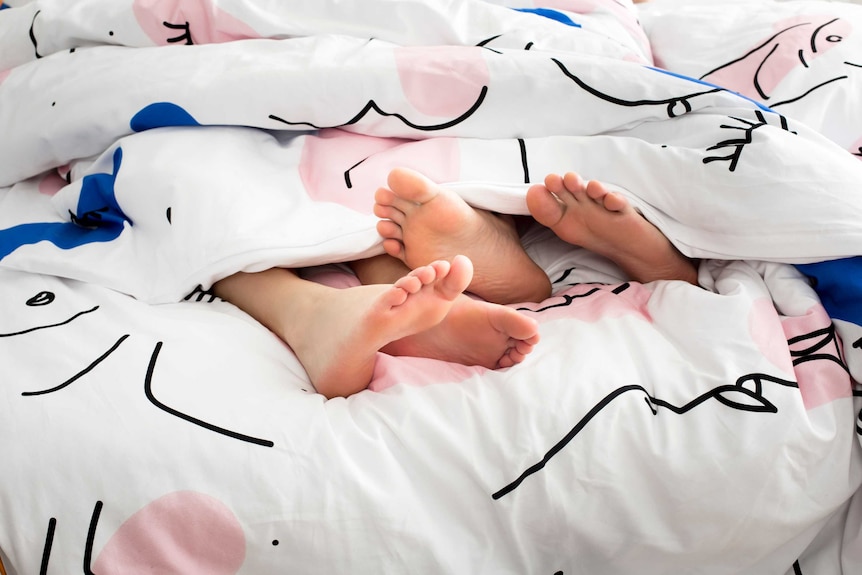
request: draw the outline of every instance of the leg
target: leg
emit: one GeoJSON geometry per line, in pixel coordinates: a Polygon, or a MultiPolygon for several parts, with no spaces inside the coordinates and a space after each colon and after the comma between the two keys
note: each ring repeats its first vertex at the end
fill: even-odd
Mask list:
{"type": "Polygon", "coordinates": [[[276,268],[255,274],[238,273],[217,282],[213,288],[216,294],[238,306],[282,338],[295,352],[318,392],[328,397],[346,396],[364,389],[371,381],[377,351],[391,342],[428,329],[444,319],[454,302],[467,286],[472,276],[472,266],[467,258],[457,257],[450,262],[440,261],[418,268],[391,284],[364,286],[348,289],[336,289],[302,279],[288,269],[276,268]]]}
{"type": "Polygon", "coordinates": [[[530,212],[538,222],[550,228],[563,240],[595,252],[612,260],[635,281],[646,282],[664,279],[677,279],[697,285],[697,271],[692,261],[681,254],[659,230],[639,214],[623,196],[610,191],[598,181],[585,182],[578,174],[568,173],[563,176],[553,174],[546,177],[544,185],[534,185],[527,192],[527,202],[530,212]]]}
{"type": "MultiPolygon", "coordinates": [[[[391,355],[425,357],[468,365],[479,365],[491,369],[508,367],[521,362],[539,340],[538,322],[512,308],[475,299],[461,293],[455,300],[448,314],[440,323],[428,329],[391,342],[380,350],[391,355]]],[[[410,271],[402,261],[388,255],[382,255],[367,259],[352,262],[351,266],[363,284],[390,284],[410,271]]]]}
{"type": "Polygon", "coordinates": [[[385,238],[383,245],[387,253],[400,259],[412,268],[439,259],[448,259],[461,252],[473,261],[475,268],[474,278],[468,289],[488,301],[502,304],[529,301],[541,301],[549,297],[551,290],[550,281],[544,272],[526,253],[522,247],[512,218],[474,209],[456,194],[439,186],[417,173],[406,169],[394,169],[388,177],[389,188],[380,188],[375,196],[375,214],[383,220],[378,223],[378,232],[385,238]]]}

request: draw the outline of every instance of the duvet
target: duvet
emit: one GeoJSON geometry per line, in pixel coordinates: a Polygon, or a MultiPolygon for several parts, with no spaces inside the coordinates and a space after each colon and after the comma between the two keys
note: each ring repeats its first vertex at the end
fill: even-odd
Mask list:
{"type": "Polygon", "coordinates": [[[862,569],[862,70],[862,6],[835,2],[559,0],[363,0],[270,1],[266,0],[35,0],[0,4],[0,485],[0,558],[8,573],[196,573],[747,574],[855,573],[862,569]],[[212,294],[212,283],[233,273],[281,266],[355,283],[341,263],[384,252],[372,210],[374,191],[397,165],[418,170],[479,208],[526,216],[525,189],[549,173],[576,171],[623,194],[686,255],[699,261],[699,287],[673,281],[634,283],[608,260],[564,242],[537,224],[525,237],[527,250],[553,281],[552,297],[513,306],[540,322],[542,341],[523,363],[500,371],[380,353],[371,386],[354,397],[326,400],[316,392],[290,348],[242,311],[212,294]]]}

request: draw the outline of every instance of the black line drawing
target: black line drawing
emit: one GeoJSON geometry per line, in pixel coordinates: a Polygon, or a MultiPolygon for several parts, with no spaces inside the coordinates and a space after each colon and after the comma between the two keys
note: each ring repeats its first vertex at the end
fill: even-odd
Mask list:
{"type": "MultiPolygon", "coordinates": [[[[687,403],[677,406],[649,394],[645,388],[639,385],[622,386],[610,392],[576,423],[574,427],[537,462],[528,468],[516,479],[493,494],[492,498],[497,500],[516,489],[525,479],[543,469],[547,463],[574,439],[602,410],[619,397],[629,392],[643,393],[645,402],[654,415],[658,415],[660,407],[678,415],[685,414],[706,401],[714,400],[732,409],[756,413],[778,413],[778,408],[764,396],[764,382],[788,388],[799,388],[797,382],[761,373],[751,373],[739,377],[733,385],[721,385],[703,393],[687,403]]],[[[787,340],[794,366],[811,361],[830,361],[836,363],[850,376],[850,371],[842,355],[842,350],[834,324],[787,340]],[[806,347],[793,349],[800,344],[806,344],[806,347]]],[[[860,412],[857,433],[862,434],[862,412],[860,412]]],[[[862,390],[852,394],[862,396],[862,390]]]]}
{"type": "Polygon", "coordinates": [[[332,126],[318,126],[312,123],[304,121],[289,121],[270,113],[269,118],[289,126],[298,126],[303,125],[320,130],[330,128],[337,128],[352,125],[360,121],[373,110],[382,117],[394,117],[410,128],[421,131],[435,131],[444,130],[464,122],[476,112],[483,102],[488,92],[488,87],[483,85],[477,99],[466,112],[452,120],[438,124],[422,125],[412,122],[402,115],[398,113],[384,111],[373,99],[369,100],[359,113],[345,123],[332,126]]]}
{"type": "MultiPolygon", "coordinates": [[[[569,306],[576,300],[588,297],[600,291],[600,287],[593,287],[583,293],[571,295],[572,294],[560,294],[555,298],[562,298],[563,302],[549,304],[536,309],[532,309],[524,307],[516,308],[520,311],[524,311],[538,313],[546,311],[550,309],[565,307],[569,306]]],[[[617,296],[631,287],[630,282],[624,282],[613,289],[609,291],[617,296]]],[[[559,280],[553,282],[555,285],[566,278],[575,269],[572,268],[565,271],[559,280]]],[[[569,284],[567,285],[574,286],[579,284],[569,284]]]]}
{"type": "Polygon", "coordinates": [[[37,10],[34,15],[29,28],[29,36],[30,40],[33,45],[35,57],[38,59],[42,58],[38,50],[38,43],[35,34],[34,28],[36,19],[40,14],[42,10],[37,10]]]}
{"type": "MultiPolygon", "coordinates": [[[[806,26],[810,26],[815,23],[810,21],[791,25],[777,32],[760,44],[741,56],[719,66],[702,75],[699,79],[703,80],[711,75],[751,58],[756,58],[757,53],[772,45],[759,62],[751,79],[753,87],[759,99],[765,102],[771,99],[771,95],[766,91],[761,81],[761,75],[768,66],[770,60],[776,53],[784,40],[793,43],[795,39],[786,40],[782,36],[793,30],[806,26]]],[[[776,102],[770,102],[769,106],[773,108],[795,102],[807,96],[816,90],[836,82],[847,79],[848,75],[840,75],[817,84],[797,96],[776,102]]],[[[825,28],[840,21],[840,18],[834,18],[814,28],[809,38],[807,46],[813,54],[818,53],[817,41],[820,34],[825,28]]],[[[804,48],[799,48],[796,53],[797,58],[803,67],[809,69],[811,64],[805,59],[804,48]]],[[[838,34],[828,34],[822,39],[833,44],[843,41],[843,37],[838,34]]],[[[862,66],[845,60],[843,64],[856,67],[862,66]]]]}
{"type": "Polygon", "coordinates": [[[114,352],[129,336],[129,334],[125,334],[118,339],[110,348],[89,365],[62,383],[52,388],[43,390],[36,391],[22,392],[21,396],[29,397],[49,394],[63,389],[70,385],[91,371],[114,352]]]}
{"type": "MultiPolygon", "coordinates": [[[[756,109],[755,114],[757,121],[753,121],[733,116],[729,117],[743,125],[735,125],[723,124],[719,127],[728,130],[736,130],[742,132],[742,136],[722,141],[708,148],[707,151],[731,149],[729,154],[722,156],[708,156],[702,160],[704,164],[719,161],[728,161],[728,171],[734,172],[738,164],[745,146],[753,142],[753,133],[758,129],[771,125],[762,111],[756,109]]],[[[789,129],[787,119],[781,115],[776,115],[779,119],[779,127],[793,134],[797,133],[789,129]]]]}
{"type": "Polygon", "coordinates": [[[358,162],[353,165],[344,172],[344,178],[347,189],[352,189],[352,183],[350,173],[351,171],[366,161],[369,158],[364,158],[358,162]]]}
{"type": "Polygon", "coordinates": [[[47,575],[49,562],[54,539],[57,521],[56,518],[51,517],[49,521],[44,545],[43,546],[43,551],[39,575],[47,575]]]}
{"type": "Polygon", "coordinates": [[[713,399],[730,408],[738,410],[759,413],[777,413],[777,407],[762,394],[764,381],[787,387],[798,387],[795,382],[760,373],[753,373],[739,377],[735,384],[718,386],[701,394],[685,404],[678,406],[650,395],[646,389],[639,385],[628,385],[613,390],[594,406],[563,438],[547,451],[540,461],[529,467],[513,481],[491,495],[494,500],[498,500],[513,491],[530,476],[542,470],[548,462],[564,448],[605,408],[617,398],[632,391],[644,394],[646,404],[654,415],[658,415],[658,408],[663,408],[678,415],[684,414],[707,401],[713,399]],[[750,385],[754,388],[750,390],[746,385],[750,385]]]}
{"type": "Polygon", "coordinates": [[[526,144],[524,139],[518,137],[518,142],[520,151],[522,167],[524,175],[524,184],[530,184],[530,178],[526,144]]]}
{"type": "Polygon", "coordinates": [[[838,339],[837,332],[833,323],[829,326],[809,333],[794,337],[788,340],[793,365],[796,366],[809,361],[824,360],[833,362],[840,366],[849,376],[851,373],[843,355],[842,347],[838,339]],[[813,344],[802,349],[794,350],[793,346],[811,340],[816,340],[813,344]],[[825,351],[824,348],[831,345],[833,351],[825,351]]]}
{"type": "Polygon", "coordinates": [[[83,571],[85,575],[95,575],[92,571],[91,567],[94,541],[95,541],[95,535],[103,505],[102,501],[97,501],[92,514],[85,545],[83,565],[83,571]]]}
{"type": "Polygon", "coordinates": [[[152,381],[158,357],[163,345],[163,341],[156,344],[149,363],[144,384],[144,389],[147,399],[155,406],[166,413],[216,433],[242,441],[266,447],[273,447],[275,443],[269,440],[261,439],[228,430],[206,422],[172,408],[160,402],[154,395],[152,391],[152,381]]]}
{"type": "Polygon", "coordinates": [[[182,43],[185,45],[194,45],[190,29],[190,24],[187,20],[184,24],[175,24],[165,21],[163,21],[162,25],[170,30],[182,30],[183,33],[175,37],[170,37],[165,40],[170,44],[182,43]]]}
{"type": "Polygon", "coordinates": [[[25,305],[29,307],[37,307],[51,304],[55,299],[55,293],[48,291],[42,291],[37,294],[31,298],[26,301],[25,305]]]}
{"type": "Polygon", "coordinates": [[[184,301],[189,301],[195,298],[194,301],[201,302],[207,299],[207,303],[211,303],[217,300],[223,301],[214,293],[213,289],[203,290],[202,285],[198,284],[193,291],[183,298],[184,301]]]}
{"type": "Polygon", "coordinates": [[[82,311],[75,314],[69,318],[58,323],[33,327],[21,331],[8,333],[0,333],[0,338],[19,336],[39,330],[62,326],[68,324],[82,316],[97,311],[101,307],[97,305],[90,309],[82,311]]]}
{"type": "Polygon", "coordinates": [[[559,60],[555,58],[550,58],[564,74],[586,92],[600,99],[613,104],[626,107],[655,106],[665,106],[668,118],[673,118],[692,111],[691,100],[704,95],[727,91],[722,88],[704,85],[705,90],[663,99],[649,99],[627,100],[607,94],[589,85],[573,73],[559,60]]]}

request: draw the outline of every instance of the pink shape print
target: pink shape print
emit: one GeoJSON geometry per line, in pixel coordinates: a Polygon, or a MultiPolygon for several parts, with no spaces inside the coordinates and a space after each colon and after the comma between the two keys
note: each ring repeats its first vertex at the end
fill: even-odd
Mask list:
{"type": "Polygon", "coordinates": [[[788,375],[794,375],[793,367],[791,358],[780,319],[770,298],[760,298],[754,301],[748,317],[748,327],[753,341],[769,361],[788,375]]]}
{"type": "Polygon", "coordinates": [[[804,316],[785,318],[782,322],[783,330],[795,363],[794,369],[804,406],[808,410],[842,398],[852,397],[852,383],[849,375],[838,361],[843,361],[840,349],[841,343],[833,328],[831,320],[822,305],[818,304],[807,311],[804,316]]]}
{"type": "Polygon", "coordinates": [[[202,44],[219,43],[251,38],[260,38],[259,34],[246,24],[218,7],[218,0],[134,0],[133,11],[140,27],[156,45],[181,44],[202,44]]]}
{"type": "Polygon", "coordinates": [[[180,575],[192,573],[205,573],[209,575],[235,575],[245,560],[245,536],[236,516],[222,503],[211,496],[189,491],[182,491],[166,495],[148,504],[124,522],[103,548],[92,568],[92,572],[101,574],[156,573],[164,575],[180,575]]]}
{"type": "Polygon", "coordinates": [[[436,384],[454,384],[462,382],[473,376],[481,375],[489,370],[480,366],[469,366],[437,360],[418,357],[395,357],[382,353],[378,353],[375,368],[369,390],[379,392],[387,389],[397,384],[406,384],[414,386],[422,386],[436,384]]]}
{"type": "Polygon", "coordinates": [[[396,64],[402,88],[407,99],[416,110],[426,115],[450,119],[454,119],[466,113],[480,100],[483,88],[489,86],[490,74],[481,49],[471,47],[439,46],[429,47],[399,47],[394,50],[396,64]]]}
{"type": "Polygon", "coordinates": [[[41,178],[38,185],[38,189],[41,194],[52,196],[59,192],[64,187],[67,185],[67,181],[61,176],[62,167],[57,170],[52,170],[41,178]]]}
{"type": "Polygon", "coordinates": [[[321,130],[318,135],[306,137],[300,160],[299,172],[308,195],[315,201],[338,203],[364,214],[371,214],[374,202],[373,197],[377,188],[386,184],[388,174],[394,167],[407,167],[417,170],[436,182],[447,182],[456,181],[460,173],[460,156],[457,140],[450,138],[437,138],[420,141],[374,137],[350,133],[337,129],[321,130]]]}
{"type": "Polygon", "coordinates": [[[580,284],[564,291],[538,304],[528,303],[521,306],[541,313],[536,317],[541,321],[556,319],[578,319],[585,322],[594,323],[607,318],[617,318],[631,315],[652,323],[652,317],[648,310],[648,303],[652,292],[639,283],[631,282],[618,285],[600,285],[580,284]]]}
{"type": "MultiPolygon", "coordinates": [[[[789,73],[799,68],[809,68],[812,62],[840,43],[852,33],[852,26],[844,20],[830,16],[798,16],[776,23],[773,35],[748,51],[745,55],[706,74],[702,79],[735,91],[750,98],[768,103],[774,90],[789,73]]],[[[801,97],[817,86],[799,86],[797,97],[801,97]]],[[[836,73],[836,79],[844,74],[836,73]]]]}
{"type": "Polygon", "coordinates": [[[0,84],[2,84],[10,74],[11,73],[11,69],[8,70],[0,71],[0,84]]]}

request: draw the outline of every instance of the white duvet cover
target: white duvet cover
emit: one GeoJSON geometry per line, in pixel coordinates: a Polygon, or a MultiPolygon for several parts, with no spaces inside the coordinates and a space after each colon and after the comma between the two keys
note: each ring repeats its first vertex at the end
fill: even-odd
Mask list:
{"type": "Polygon", "coordinates": [[[576,0],[550,2],[306,1],[35,0],[0,5],[0,357],[0,557],[10,573],[482,573],[751,573],[855,573],[862,568],[862,297],[862,8],[838,2],[707,2],[576,0]],[[372,386],[354,397],[327,401],[315,392],[291,350],[266,329],[208,290],[215,281],[237,271],[298,266],[353,282],[335,263],[382,252],[371,195],[395,166],[413,167],[481,208],[526,215],[526,186],[553,172],[576,171],[624,193],[685,255],[700,259],[699,287],[677,282],[632,283],[609,263],[538,228],[530,233],[528,251],[552,278],[555,294],[546,302],[515,306],[540,321],[542,341],[524,363],[500,371],[380,354],[372,386]]]}

